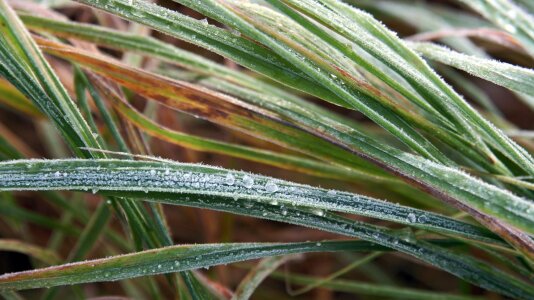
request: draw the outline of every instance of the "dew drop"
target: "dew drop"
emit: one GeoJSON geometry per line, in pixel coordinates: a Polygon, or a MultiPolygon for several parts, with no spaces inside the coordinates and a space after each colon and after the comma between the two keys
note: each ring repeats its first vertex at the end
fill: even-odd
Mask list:
{"type": "Polygon", "coordinates": [[[320,209],[316,209],[312,211],[315,215],[320,216],[324,216],[324,211],[320,209]]]}
{"type": "Polygon", "coordinates": [[[337,194],[338,193],[334,190],[329,190],[327,193],[328,196],[333,196],[337,194]]]}
{"type": "Polygon", "coordinates": [[[228,173],[225,178],[225,183],[228,185],[233,185],[235,182],[235,178],[232,174],[228,173]]]}
{"type": "Polygon", "coordinates": [[[418,222],[423,223],[427,222],[428,221],[428,217],[427,216],[423,214],[424,215],[422,215],[417,218],[418,222]]]}
{"type": "Polygon", "coordinates": [[[155,176],[156,175],[156,171],[154,170],[150,170],[150,174],[151,176],[155,176]]]}
{"type": "Polygon", "coordinates": [[[266,192],[270,193],[274,193],[278,191],[278,186],[273,182],[269,181],[265,186],[265,188],[266,192]]]}
{"type": "Polygon", "coordinates": [[[407,220],[411,223],[412,223],[416,222],[417,218],[415,214],[413,213],[409,213],[407,217],[407,220]]]}
{"type": "Polygon", "coordinates": [[[245,175],[243,178],[243,184],[246,188],[251,189],[254,183],[254,181],[252,177],[248,175],[245,175]]]}

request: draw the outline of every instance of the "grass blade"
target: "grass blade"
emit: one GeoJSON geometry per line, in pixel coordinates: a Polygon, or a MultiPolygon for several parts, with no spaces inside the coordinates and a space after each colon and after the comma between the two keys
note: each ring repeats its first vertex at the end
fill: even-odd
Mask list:
{"type": "Polygon", "coordinates": [[[528,69],[509,64],[488,59],[471,56],[456,52],[439,45],[428,43],[409,43],[410,47],[425,57],[462,70],[470,74],[492,82],[498,85],[503,86],[513,91],[523,93],[527,95],[534,96],[534,70],[528,69]]]}
{"type": "Polygon", "coordinates": [[[242,243],[187,245],[181,245],[162,248],[118,256],[63,265],[30,271],[8,274],[0,276],[0,291],[19,290],[43,287],[49,287],[67,284],[76,284],[92,282],[112,281],[145,276],[191,270],[218,265],[266,257],[308,252],[353,251],[369,251],[380,247],[367,242],[357,241],[342,241],[340,242],[323,242],[319,247],[315,242],[286,244],[264,243],[242,243]]]}
{"type": "MultiPolygon", "coordinates": [[[[358,237],[409,254],[483,287],[520,298],[529,293],[530,287],[510,277],[504,278],[502,273],[496,275],[498,271],[473,259],[457,255],[444,249],[419,240],[389,232],[383,228],[345,219],[322,209],[329,206],[325,201],[330,197],[341,199],[344,194],[337,191],[335,196],[323,190],[315,190],[322,194],[321,201],[309,201],[302,197],[306,195],[304,186],[288,186],[285,182],[254,175],[252,187],[248,188],[250,180],[244,176],[253,176],[246,173],[224,171],[220,169],[196,165],[120,160],[78,160],[62,161],[20,161],[1,163],[2,190],[78,189],[99,189],[99,193],[111,195],[122,195],[131,198],[151,199],[158,202],[206,208],[307,226],[344,235],[358,237]],[[213,190],[212,196],[208,194],[198,197],[198,192],[205,193],[213,190]],[[199,176],[194,172],[200,168],[205,171],[199,176]],[[179,189],[180,182],[188,187],[184,190],[179,189]],[[242,195],[236,197],[236,190],[242,191],[242,195]],[[140,168],[132,168],[127,166],[144,166],[140,168]]],[[[430,221],[431,217],[426,214],[415,216],[415,222],[411,225],[430,221]]],[[[404,222],[411,223],[414,219],[409,213],[404,215],[404,222]]],[[[370,209],[377,209],[374,202],[370,209]]]]}

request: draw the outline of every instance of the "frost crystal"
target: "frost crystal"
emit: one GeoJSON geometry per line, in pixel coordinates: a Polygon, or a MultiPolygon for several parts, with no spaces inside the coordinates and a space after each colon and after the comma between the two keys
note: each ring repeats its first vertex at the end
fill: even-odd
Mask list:
{"type": "Polygon", "coordinates": [[[228,185],[233,185],[235,182],[235,178],[232,174],[228,173],[225,178],[225,183],[228,185]]]}
{"type": "Polygon", "coordinates": [[[274,193],[278,191],[278,186],[273,182],[269,181],[265,186],[266,192],[270,193],[274,193]]]}
{"type": "Polygon", "coordinates": [[[253,178],[248,175],[245,175],[243,178],[243,184],[246,188],[251,189],[254,183],[254,182],[253,178]]]}

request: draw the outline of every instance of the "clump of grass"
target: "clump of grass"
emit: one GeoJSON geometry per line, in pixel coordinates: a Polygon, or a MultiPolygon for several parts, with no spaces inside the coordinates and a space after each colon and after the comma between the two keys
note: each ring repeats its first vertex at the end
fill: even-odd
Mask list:
{"type": "MultiPolygon", "coordinates": [[[[530,5],[505,1],[461,1],[463,9],[417,2],[312,0],[229,1],[225,0],[174,0],[182,6],[175,10],[144,0],[86,0],[47,2],[46,6],[29,2],[0,0],[0,101],[10,119],[20,115],[40,129],[28,135],[45,145],[36,150],[34,141],[19,136],[10,122],[0,125],[0,213],[7,229],[0,231],[0,250],[20,252],[32,257],[32,270],[0,275],[0,294],[8,299],[34,296],[32,288],[45,298],[93,296],[81,287],[100,282],[120,281],[121,293],[134,298],[180,298],[189,299],[298,296],[317,288],[369,296],[415,299],[468,299],[491,294],[521,299],[534,299],[532,280],[534,261],[534,162],[529,132],[515,126],[492,100],[497,92],[515,95],[531,116],[534,105],[534,72],[531,68],[534,50],[534,19],[530,5]],[[458,277],[458,283],[481,287],[478,291],[428,283],[411,261],[408,273],[432,290],[415,289],[410,281],[395,286],[396,273],[376,258],[386,256],[401,263],[406,259],[395,252],[425,263],[425,272],[434,267],[438,278],[458,277]],[[282,264],[299,264],[303,253],[329,252],[339,270],[319,279],[313,267],[305,274],[275,272],[282,264]],[[190,211],[191,206],[206,229],[209,243],[200,243],[201,228],[188,229],[172,225],[190,211]],[[286,243],[280,234],[270,234],[266,219],[306,229],[286,243]],[[62,215],[60,219],[25,208],[19,199],[26,194],[62,215]],[[237,225],[237,214],[262,232],[256,239],[234,238],[247,231],[237,225]],[[411,26],[414,34],[403,38],[378,20],[411,26]],[[495,84],[483,91],[478,83],[453,68],[495,84]],[[276,278],[302,287],[286,292],[276,285],[276,278]],[[48,229],[49,237],[37,237],[30,223],[48,229]],[[262,258],[255,266],[236,263],[262,258]],[[265,244],[263,235],[278,239],[265,244]],[[199,270],[217,265],[216,272],[199,270]],[[370,253],[359,260],[356,252],[370,253]],[[245,277],[238,267],[250,269],[245,277]],[[496,48],[502,61],[493,59],[496,48]]],[[[97,295],[110,295],[107,289],[98,289],[97,295]]]]}

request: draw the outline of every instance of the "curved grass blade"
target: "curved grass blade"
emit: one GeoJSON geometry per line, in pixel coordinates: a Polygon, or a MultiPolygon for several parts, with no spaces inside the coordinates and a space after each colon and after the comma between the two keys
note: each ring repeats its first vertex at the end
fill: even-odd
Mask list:
{"type": "Polygon", "coordinates": [[[33,117],[38,118],[42,118],[43,114],[25,97],[4,79],[0,79],[0,102],[5,105],[17,111],[20,111],[33,117]]]}
{"type": "Polygon", "coordinates": [[[10,274],[0,275],[0,290],[20,290],[71,284],[112,281],[145,276],[191,270],[265,257],[309,252],[370,251],[384,248],[368,242],[360,241],[327,241],[318,246],[316,242],[298,243],[235,243],[217,244],[183,245],[173,246],[106,258],[62,265],[29,271],[10,274]]]}
{"type": "Polygon", "coordinates": [[[284,264],[289,260],[297,258],[299,256],[278,256],[276,257],[272,257],[266,258],[259,262],[246,276],[240,283],[236,289],[235,293],[232,297],[232,300],[248,300],[260,284],[265,279],[274,271],[279,267],[284,264]]]}
{"type": "Polygon", "coordinates": [[[360,259],[354,261],[348,265],[337,271],[318,281],[305,286],[297,290],[293,290],[289,293],[293,296],[296,296],[304,294],[316,288],[321,286],[325,283],[330,281],[358,267],[366,264],[370,262],[382,254],[382,252],[374,252],[367,255],[360,259]]]}
{"type": "Polygon", "coordinates": [[[528,69],[506,63],[500,62],[493,60],[466,55],[435,44],[427,43],[419,43],[411,42],[407,44],[413,49],[425,57],[462,70],[470,74],[492,82],[498,85],[503,86],[513,91],[523,93],[527,95],[534,96],[534,70],[528,69]]]}
{"type": "Polygon", "coordinates": [[[532,56],[534,56],[534,17],[511,1],[501,0],[494,0],[490,1],[486,0],[458,0],[474,10],[499,27],[516,37],[521,41],[528,53],[532,56]]]}
{"type": "Polygon", "coordinates": [[[40,247],[17,240],[0,239],[0,251],[12,251],[22,253],[30,256],[48,265],[53,265],[58,264],[62,261],[58,255],[54,252],[40,247]]]}
{"type": "Polygon", "coordinates": [[[285,206],[300,206],[321,211],[325,210],[349,213],[396,222],[420,228],[472,238],[481,241],[498,243],[494,235],[481,228],[436,214],[390,203],[359,195],[339,191],[320,189],[263,176],[253,175],[245,172],[229,171],[220,168],[189,164],[181,164],[168,161],[162,162],[148,162],[111,159],[107,160],[85,160],[72,159],[68,160],[21,160],[0,163],[0,190],[57,190],[128,191],[182,193],[195,193],[206,196],[218,196],[228,198],[244,198],[265,203],[279,203],[285,206]]]}
{"type": "MultiPolygon", "coordinates": [[[[99,189],[99,193],[131,198],[149,199],[153,201],[171,204],[205,208],[278,221],[315,228],[348,236],[356,237],[409,254],[438,267],[479,286],[518,298],[525,298],[534,291],[531,287],[481,262],[404,234],[398,234],[383,228],[343,218],[322,209],[326,203],[306,200],[305,193],[298,193],[306,187],[293,184],[294,191],[285,182],[254,175],[252,186],[248,188],[250,181],[245,175],[252,177],[253,175],[240,172],[230,172],[220,169],[194,165],[174,164],[169,161],[164,163],[116,160],[80,160],[45,162],[35,161],[2,162],[2,178],[0,182],[5,184],[2,190],[21,189],[37,190],[42,189],[99,189]],[[180,182],[187,183],[188,189],[180,191],[180,182]],[[127,168],[120,171],[122,166],[135,166],[143,165],[143,168],[127,168]],[[213,195],[203,195],[199,198],[199,192],[211,191],[213,195]],[[111,186],[126,184],[127,188],[117,189],[111,186]],[[199,176],[195,171],[199,168],[206,170],[199,176]],[[16,179],[17,174],[30,180],[16,179]],[[244,193],[236,196],[236,190],[240,190],[244,193]],[[88,168],[81,167],[84,163],[88,168]]],[[[323,200],[333,197],[341,199],[344,193],[338,192],[334,196],[321,189],[323,200]]],[[[415,217],[414,224],[431,221],[426,213],[415,217]]],[[[405,222],[411,222],[414,218],[407,213],[405,222]]]]}
{"type": "MultiPolygon", "coordinates": [[[[442,30],[451,30],[462,28],[491,27],[491,24],[479,19],[474,19],[479,22],[472,22],[474,17],[458,10],[443,6],[434,5],[430,3],[417,2],[413,3],[394,1],[353,1],[347,1],[353,5],[361,7],[366,10],[370,10],[393,17],[402,21],[417,29],[420,33],[442,30]],[[445,16],[442,15],[445,13],[455,15],[455,20],[451,21],[445,16]]],[[[446,37],[439,40],[453,48],[464,53],[481,57],[488,57],[485,51],[479,47],[469,39],[464,37],[446,37]]]]}
{"type": "MultiPolygon", "coordinates": [[[[350,280],[337,279],[322,283],[321,287],[335,291],[344,292],[354,294],[359,296],[363,295],[382,298],[421,300],[482,300],[482,297],[467,296],[445,293],[429,292],[421,290],[390,286],[350,280]]],[[[305,285],[312,284],[322,280],[319,278],[296,274],[285,274],[277,272],[271,274],[271,277],[277,279],[282,280],[286,279],[293,284],[305,285]]]]}

